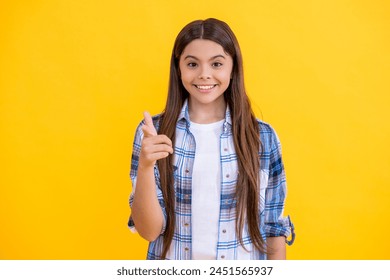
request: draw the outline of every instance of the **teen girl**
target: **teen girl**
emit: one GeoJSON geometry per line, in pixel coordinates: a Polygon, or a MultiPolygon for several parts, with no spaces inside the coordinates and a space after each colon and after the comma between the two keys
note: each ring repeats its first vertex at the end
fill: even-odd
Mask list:
{"type": "Polygon", "coordinates": [[[168,97],[163,113],[152,118],[145,111],[143,122],[137,127],[133,148],[131,171],[133,190],[129,201],[132,211],[128,226],[150,242],[146,259],[285,259],[285,243],[293,228],[289,218],[283,216],[286,187],[284,168],[281,158],[279,141],[273,129],[268,125],[256,119],[251,109],[244,85],[242,57],[237,39],[227,24],[215,19],[193,21],[183,28],[176,38],[171,59],[168,97]]]}

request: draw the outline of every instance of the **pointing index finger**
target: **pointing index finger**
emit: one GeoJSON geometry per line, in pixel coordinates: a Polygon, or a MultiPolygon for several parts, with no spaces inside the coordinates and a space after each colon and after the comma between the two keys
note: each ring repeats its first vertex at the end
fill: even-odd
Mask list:
{"type": "Polygon", "coordinates": [[[154,136],[158,135],[157,134],[157,132],[153,124],[152,118],[151,117],[149,113],[149,112],[146,111],[142,114],[144,114],[144,118],[145,124],[148,128],[148,131],[154,136]]]}

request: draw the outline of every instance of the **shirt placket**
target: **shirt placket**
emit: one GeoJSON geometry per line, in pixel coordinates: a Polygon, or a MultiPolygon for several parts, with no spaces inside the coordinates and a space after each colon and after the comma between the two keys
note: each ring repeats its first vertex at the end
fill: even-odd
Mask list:
{"type": "MultiPolygon", "coordinates": [[[[191,209],[192,197],[192,184],[191,180],[192,176],[194,160],[193,156],[185,157],[183,163],[184,163],[183,167],[184,176],[186,179],[186,183],[184,186],[184,198],[182,207],[183,211],[182,221],[182,228],[186,237],[182,243],[181,250],[185,260],[190,260],[192,255],[192,232],[191,215],[192,207],[191,209]]],[[[187,145],[185,148],[189,153],[189,155],[194,155],[195,151],[195,141],[193,136],[187,128],[187,132],[184,141],[187,145]]]]}
{"type": "Polygon", "coordinates": [[[230,161],[226,161],[226,157],[232,152],[229,143],[229,137],[227,137],[227,133],[226,124],[225,124],[223,133],[221,136],[220,154],[221,156],[221,192],[220,209],[219,224],[218,241],[217,254],[216,258],[220,260],[230,259],[229,243],[230,237],[233,233],[231,232],[234,227],[229,226],[229,220],[228,215],[231,213],[228,209],[231,204],[231,198],[229,190],[226,187],[226,183],[231,180],[231,170],[230,161]]]}

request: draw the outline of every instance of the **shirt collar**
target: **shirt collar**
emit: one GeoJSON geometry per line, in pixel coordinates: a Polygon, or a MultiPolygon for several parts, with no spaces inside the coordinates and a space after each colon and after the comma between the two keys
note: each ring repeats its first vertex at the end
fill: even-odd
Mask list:
{"type": "MultiPolygon", "coordinates": [[[[190,120],[188,108],[188,98],[185,100],[178,118],[178,122],[182,120],[186,121],[186,124],[188,128],[190,125],[190,120]]],[[[226,108],[225,117],[225,121],[223,126],[224,130],[225,133],[229,127],[230,128],[232,125],[231,115],[229,106],[227,104],[226,108]]]]}
{"type": "Polygon", "coordinates": [[[183,118],[187,123],[188,125],[190,122],[189,114],[188,109],[188,99],[185,100],[180,113],[178,118],[178,122],[182,120],[183,118]]]}

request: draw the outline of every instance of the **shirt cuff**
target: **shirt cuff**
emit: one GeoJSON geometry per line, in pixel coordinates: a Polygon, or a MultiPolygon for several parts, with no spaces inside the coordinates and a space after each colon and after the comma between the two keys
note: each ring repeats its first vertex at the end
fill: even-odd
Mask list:
{"type": "Polygon", "coordinates": [[[275,237],[284,236],[286,237],[286,243],[290,246],[294,243],[295,237],[295,230],[294,225],[291,220],[289,215],[288,216],[284,218],[280,218],[277,223],[267,223],[265,224],[265,228],[266,236],[269,237],[275,237]],[[291,234],[291,239],[289,240],[287,239],[291,234]]]}
{"type": "Polygon", "coordinates": [[[133,233],[137,233],[137,230],[136,230],[134,222],[131,216],[130,217],[128,222],[128,226],[131,232],[133,233]]]}
{"type": "MultiPolygon", "coordinates": [[[[128,226],[129,230],[133,233],[138,233],[135,226],[134,222],[131,215],[130,216],[128,223],[128,226]]],[[[160,233],[160,235],[164,233],[166,228],[166,212],[164,211],[165,209],[163,211],[163,217],[164,217],[162,229],[160,233]]]]}

